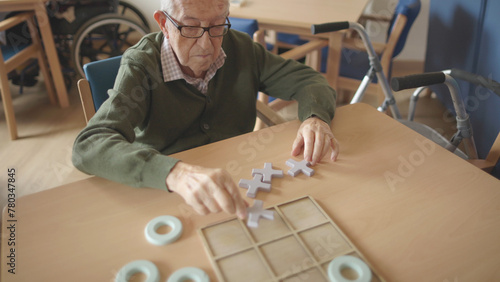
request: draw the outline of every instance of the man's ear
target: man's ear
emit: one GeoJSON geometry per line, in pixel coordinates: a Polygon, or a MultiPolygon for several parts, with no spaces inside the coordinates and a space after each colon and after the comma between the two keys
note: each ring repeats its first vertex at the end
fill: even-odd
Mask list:
{"type": "Polygon", "coordinates": [[[167,19],[165,15],[162,11],[158,10],[157,9],[154,13],[154,18],[158,25],[159,25],[160,29],[163,33],[166,38],[168,39],[168,30],[166,27],[166,23],[167,19]]]}

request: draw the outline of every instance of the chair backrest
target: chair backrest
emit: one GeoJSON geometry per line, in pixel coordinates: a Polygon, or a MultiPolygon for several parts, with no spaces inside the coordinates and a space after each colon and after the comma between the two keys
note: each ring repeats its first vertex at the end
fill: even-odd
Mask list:
{"type": "Polygon", "coordinates": [[[486,158],[486,160],[493,164],[495,164],[499,163],[500,159],[500,132],[499,132],[486,158]]]}
{"type": "Polygon", "coordinates": [[[400,0],[397,5],[388,29],[388,38],[389,38],[393,30],[396,19],[398,15],[403,14],[407,19],[406,24],[396,44],[392,57],[397,56],[402,50],[406,42],[410,29],[414,22],[420,11],[421,4],[420,0],[400,0]]]}
{"type": "Polygon", "coordinates": [[[419,13],[420,9],[420,0],[400,0],[396,8],[388,30],[388,36],[385,48],[380,59],[386,77],[390,78],[392,69],[392,59],[401,52],[404,46],[411,27],[419,13]]]}
{"type": "Polygon", "coordinates": [[[6,15],[5,19],[0,15],[0,32],[2,32],[3,40],[0,40],[0,46],[4,61],[8,60],[24,49],[32,45],[33,41],[29,33],[25,32],[29,29],[28,20],[33,16],[29,13],[21,13],[17,12],[6,15]]]}
{"type": "Polygon", "coordinates": [[[257,20],[253,19],[236,18],[232,17],[228,17],[231,24],[231,29],[246,33],[256,42],[260,43],[263,46],[268,50],[273,52],[275,46],[269,43],[266,43],[264,38],[265,34],[263,30],[259,30],[259,26],[257,20]]]}
{"type": "Polygon", "coordinates": [[[254,35],[258,30],[259,29],[257,20],[253,19],[246,19],[240,18],[228,17],[229,20],[231,24],[231,28],[239,31],[247,33],[252,39],[254,35]]]}
{"type": "Polygon", "coordinates": [[[121,56],[114,57],[85,64],[83,68],[85,75],[90,85],[90,89],[92,94],[94,108],[96,112],[104,101],[108,98],[107,91],[112,88],[113,88],[116,77],[120,66],[121,56]]]}

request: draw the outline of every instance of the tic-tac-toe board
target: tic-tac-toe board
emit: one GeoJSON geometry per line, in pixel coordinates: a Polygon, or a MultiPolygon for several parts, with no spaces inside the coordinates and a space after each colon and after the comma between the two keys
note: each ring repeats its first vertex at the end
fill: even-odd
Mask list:
{"type": "MultiPolygon", "coordinates": [[[[383,281],[373,270],[371,266],[340,229],[311,197],[308,196],[267,208],[274,211],[274,220],[260,219],[258,228],[248,228],[245,222],[236,218],[204,227],[199,230],[205,249],[212,264],[219,281],[328,281],[327,267],[331,260],[338,256],[347,255],[356,256],[365,262],[372,270],[372,281],[383,281]]],[[[346,278],[352,274],[345,273],[346,278]]]]}

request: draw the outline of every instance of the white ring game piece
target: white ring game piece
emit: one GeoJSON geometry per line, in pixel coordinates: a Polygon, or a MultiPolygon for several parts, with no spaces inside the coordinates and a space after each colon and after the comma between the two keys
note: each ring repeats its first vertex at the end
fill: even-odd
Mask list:
{"type": "Polygon", "coordinates": [[[186,267],[180,269],[176,271],[168,278],[167,282],[180,282],[188,280],[191,280],[195,282],[209,282],[210,280],[207,274],[201,269],[194,267],[186,267]]]}
{"type": "Polygon", "coordinates": [[[169,244],[174,242],[182,235],[183,227],[181,221],[177,218],[173,216],[165,215],[167,216],[160,216],[155,218],[148,223],[145,230],[145,235],[148,241],[153,244],[158,245],[162,245],[169,244]],[[169,226],[173,229],[169,233],[163,234],[157,233],[157,229],[161,226],[165,225],[169,226]]]}
{"type": "Polygon", "coordinates": [[[328,268],[328,274],[330,281],[335,282],[346,282],[350,281],[361,282],[370,282],[372,277],[371,271],[367,264],[360,259],[356,257],[346,255],[344,256],[340,256],[334,259],[329,263],[328,268]],[[342,270],[348,268],[354,270],[357,274],[358,278],[354,280],[347,279],[341,274],[342,270]]]}
{"type": "Polygon", "coordinates": [[[144,260],[137,260],[129,263],[122,267],[116,276],[115,281],[118,282],[127,282],[134,274],[139,273],[143,273],[147,276],[145,282],[160,282],[160,276],[159,271],[155,264],[150,261],[144,260]]]}

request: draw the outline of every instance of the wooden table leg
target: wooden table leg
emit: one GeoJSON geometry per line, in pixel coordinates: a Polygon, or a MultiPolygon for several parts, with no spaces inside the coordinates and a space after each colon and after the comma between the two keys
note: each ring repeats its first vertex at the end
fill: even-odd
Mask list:
{"type": "Polygon", "coordinates": [[[51,71],[54,84],[57,94],[59,102],[60,107],[68,107],[69,103],[67,91],[64,81],[58,56],[53,39],[53,36],[49,20],[45,6],[42,4],[40,4],[35,6],[35,11],[45,51],[51,71]]]}
{"type": "MultiPolygon", "coordinates": [[[[2,67],[0,70],[0,93],[5,114],[7,127],[9,131],[12,141],[18,138],[17,126],[16,124],[11,93],[9,86],[10,85],[7,72],[5,70],[4,65],[2,62],[2,67]]],[[[4,63],[4,59],[1,53],[0,55],[0,60],[4,63]]]]}

